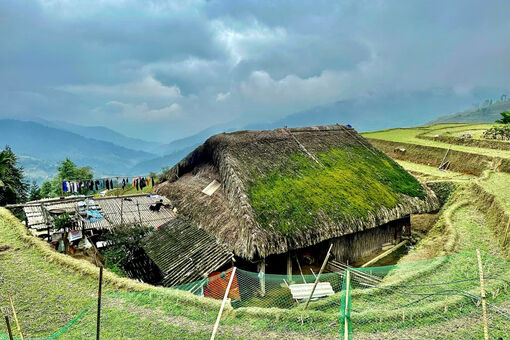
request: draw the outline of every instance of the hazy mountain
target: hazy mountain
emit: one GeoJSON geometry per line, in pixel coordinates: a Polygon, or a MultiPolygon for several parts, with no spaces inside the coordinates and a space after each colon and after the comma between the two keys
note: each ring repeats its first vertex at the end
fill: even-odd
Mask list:
{"type": "Polygon", "coordinates": [[[156,142],[151,142],[136,138],[129,137],[104,126],[85,126],[59,121],[50,121],[39,119],[35,122],[51,127],[71,132],[85,137],[108,142],[130,149],[148,152],[151,153],[158,153],[161,144],[156,142]]]}
{"type": "Polygon", "coordinates": [[[350,124],[359,131],[368,131],[396,127],[413,126],[422,124],[444,112],[458,111],[466,107],[466,99],[455,95],[448,91],[439,93],[410,92],[406,94],[368,97],[359,100],[341,101],[292,114],[276,121],[255,123],[243,126],[233,122],[212,127],[196,134],[161,146],[158,151],[167,155],[143,163],[135,167],[140,171],[150,168],[160,169],[165,166],[171,167],[186,155],[212,135],[223,132],[228,132],[236,130],[258,130],[280,128],[285,126],[292,127],[332,124],[350,124]]]}
{"type": "Polygon", "coordinates": [[[0,146],[9,145],[20,158],[20,162],[25,168],[28,179],[41,181],[52,177],[56,172],[55,166],[64,159],[68,157],[80,166],[91,166],[96,175],[130,175],[130,168],[142,161],[155,158],[155,154],[125,148],[112,143],[88,138],[60,129],[50,127],[34,122],[11,120],[0,120],[0,146]]]}
{"type": "Polygon", "coordinates": [[[162,168],[167,167],[171,167],[177,163],[195,149],[197,145],[191,145],[183,149],[164,156],[140,162],[138,164],[131,168],[131,173],[136,176],[146,174],[153,172],[160,173],[162,168]]]}
{"type": "Polygon", "coordinates": [[[398,127],[414,126],[422,124],[445,112],[456,112],[463,109],[468,105],[465,98],[455,96],[448,92],[435,94],[416,92],[410,92],[397,95],[375,96],[368,96],[361,99],[335,102],[331,104],[317,107],[287,116],[277,121],[263,124],[252,124],[247,128],[260,129],[283,127],[285,125],[292,127],[331,124],[349,124],[359,131],[367,131],[398,127]]]}
{"type": "Polygon", "coordinates": [[[501,118],[500,113],[507,110],[510,110],[510,100],[505,101],[501,101],[493,104],[459,112],[439,117],[430,122],[431,124],[440,123],[478,123],[476,122],[485,123],[491,123],[501,118]]]}
{"type": "Polygon", "coordinates": [[[208,138],[213,135],[223,132],[231,132],[240,129],[242,126],[234,122],[230,122],[230,123],[212,126],[193,135],[181,139],[175,140],[167,144],[160,145],[157,149],[157,153],[164,155],[169,155],[194,146],[195,147],[201,144],[208,138]]]}

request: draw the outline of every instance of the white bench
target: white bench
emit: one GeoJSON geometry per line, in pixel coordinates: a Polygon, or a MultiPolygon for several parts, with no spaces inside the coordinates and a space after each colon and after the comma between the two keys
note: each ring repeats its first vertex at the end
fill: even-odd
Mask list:
{"type": "MultiPolygon", "coordinates": [[[[314,283],[305,283],[303,284],[290,284],[289,287],[291,291],[292,297],[297,301],[301,301],[305,300],[309,298],[313,288],[314,283]]],[[[319,298],[330,296],[335,294],[331,285],[330,282],[319,282],[312,296],[312,300],[316,300],[319,298]]]]}

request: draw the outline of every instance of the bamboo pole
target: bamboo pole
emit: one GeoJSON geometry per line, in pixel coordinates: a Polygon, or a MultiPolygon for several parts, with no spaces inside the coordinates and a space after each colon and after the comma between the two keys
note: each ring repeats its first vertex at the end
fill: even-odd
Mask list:
{"type": "Polygon", "coordinates": [[[477,256],[478,262],[478,266],[480,278],[480,291],[482,302],[483,321],[484,329],[484,339],[487,340],[489,339],[488,334],[487,311],[486,306],[486,297],[484,283],[484,279],[482,263],[480,251],[479,249],[476,249],[477,256]]]}
{"type": "Polygon", "coordinates": [[[96,336],[96,340],[100,340],[100,326],[101,306],[102,286],[103,270],[103,266],[100,266],[99,271],[99,278],[98,297],[97,316],[97,321],[96,336]]]}
{"type": "Polygon", "coordinates": [[[313,296],[313,294],[319,281],[319,279],[325,267],[330,256],[330,253],[333,246],[333,244],[331,244],[329,248],[325,259],[315,280],[314,285],[312,289],[311,293],[305,305],[304,309],[306,310],[313,296]]]}
{"type": "Polygon", "coordinates": [[[22,332],[17,315],[15,309],[12,297],[9,294],[9,298],[11,307],[15,321],[17,328],[18,331],[20,335],[21,340],[24,340],[24,336],[23,336],[22,332]]]}
{"type": "Polygon", "coordinates": [[[300,265],[300,263],[297,255],[295,255],[297,264],[301,275],[304,283],[307,283],[303,274],[302,269],[300,265]]]}
{"type": "Polygon", "coordinates": [[[348,340],[349,336],[348,317],[348,307],[349,303],[350,285],[350,271],[348,268],[346,271],[346,282],[345,299],[344,320],[344,340],[348,340]]]}
{"type": "Polygon", "coordinates": [[[510,229],[510,215],[508,221],[506,228],[504,237],[502,245],[504,247],[506,244],[508,236],[510,229]]]}
{"type": "Polygon", "coordinates": [[[235,275],[236,269],[236,267],[234,267],[231,273],[231,276],[227,286],[223,300],[216,320],[210,340],[214,340],[216,335],[224,308],[226,303],[233,279],[235,275]]]}
{"type": "Polygon", "coordinates": [[[5,316],[5,320],[8,333],[9,339],[9,340],[13,340],[14,339],[13,336],[9,320],[9,318],[6,314],[5,316]]]}

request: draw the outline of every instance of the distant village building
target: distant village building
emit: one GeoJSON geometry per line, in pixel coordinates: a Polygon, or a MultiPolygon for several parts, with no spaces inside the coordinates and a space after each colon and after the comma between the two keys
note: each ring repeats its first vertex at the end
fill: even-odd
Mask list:
{"type": "MultiPolygon", "coordinates": [[[[297,270],[309,270],[319,266],[330,244],[333,244],[333,257],[338,261],[354,263],[378,253],[386,244],[399,242],[403,232],[409,232],[411,214],[430,212],[439,208],[438,200],[431,190],[424,186],[391,159],[376,149],[352,128],[339,125],[302,128],[286,128],[267,131],[246,131],[219,134],[210,138],[171,169],[162,183],[156,187],[156,192],[167,197],[189,224],[178,224],[180,236],[184,241],[187,232],[191,240],[202,234],[208,252],[199,250],[200,256],[219,267],[209,266],[205,271],[213,271],[228,263],[228,253],[233,252],[238,267],[270,273],[291,273],[297,270]]],[[[185,267],[178,275],[197,279],[195,274],[185,273],[196,271],[197,257],[189,256],[195,249],[188,245],[178,249],[174,247],[167,255],[153,255],[156,264],[166,261],[160,268],[168,275],[171,265],[185,267]]],[[[170,277],[165,285],[187,282],[170,277]]],[[[160,249],[164,249],[165,243],[158,240],[160,249]]],[[[207,275],[202,268],[201,275],[207,275]]]]}

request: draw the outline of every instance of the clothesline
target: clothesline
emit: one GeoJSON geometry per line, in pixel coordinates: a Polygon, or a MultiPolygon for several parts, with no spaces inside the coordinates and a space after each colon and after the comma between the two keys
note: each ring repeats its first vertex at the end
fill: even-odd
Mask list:
{"type": "Polygon", "coordinates": [[[67,180],[62,181],[62,193],[66,192],[75,193],[82,193],[90,191],[94,191],[96,192],[104,189],[111,190],[121,187],[123,190],[127,186],[133,186],[137,191],[142,190],[147,186],[155,186],[154,178],[149,176],[143,176],[133,177],[128,176],[124,177],[109,177],[98,179],[70,180],[66,181],[67,180]]]}
{"type": "Polygon", "coordinates": [[[88,179],[64,179],[61,181],[88,181],[97,180],[116,179],[129,178],[148,177],[152,177],[149,175],[141,175],[139,176],[108,176],[96,178],[88,179]]]}

